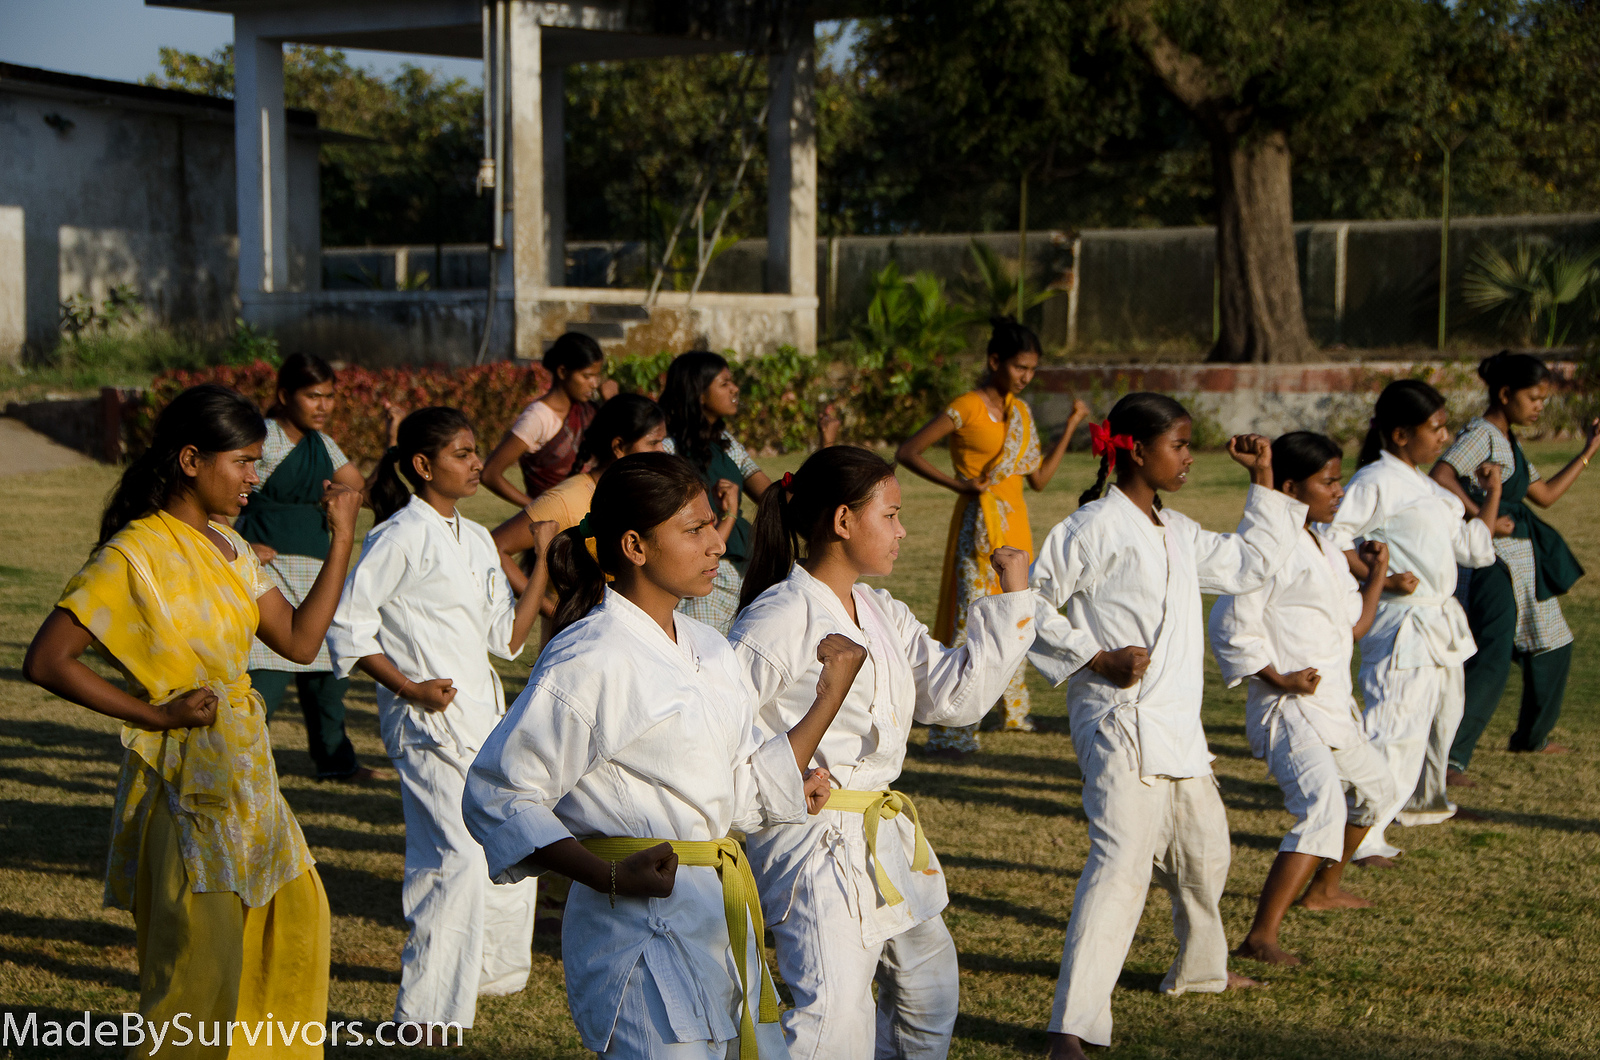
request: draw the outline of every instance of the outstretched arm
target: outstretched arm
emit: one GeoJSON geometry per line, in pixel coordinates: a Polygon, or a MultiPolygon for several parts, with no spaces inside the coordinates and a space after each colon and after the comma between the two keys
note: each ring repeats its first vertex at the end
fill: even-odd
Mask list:
{"type": "Polygon", "coordinates": [[[1600,449],[1600,419],[1590,421],[1585,430],[1586,437],[1583,450],[1552,478],[1530,483],[1526,495],[1528,500],[1544,509],[1550,507],[1574,484],[1591,459],[1600,449]]]}
{"type": "Polygon", "coordinates": [[[989,486],[986,480],[968,480],[947,475],[934,466],[923,455],[926,449],[956,431],[956,425],[947,413],[938,413],[910,438],[900,445],[896,454],[897,462],[918,476],[959,494],[979,494],[989,486]]]}
{"type": "Polygon", "coordinates": [[[1055,474],[1073,436],[1090,414],[1089,406],[1081,400],[1075,400],[1069,420],[1051,450],[1042,460],[1039,468],[1026,477],[1030,487],[1036,491],[1043,491],[1055,474]]]}

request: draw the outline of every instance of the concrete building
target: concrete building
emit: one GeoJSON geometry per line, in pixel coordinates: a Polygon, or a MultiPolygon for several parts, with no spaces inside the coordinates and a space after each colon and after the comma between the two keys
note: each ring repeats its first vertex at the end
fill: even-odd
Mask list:
{"type": "MultiPolygon", "coordinates": [[[[130,284],[144,301],[150,321],[222,331],[237,317],[234,107],[229,100],[0,63],[0,362],[52,348],[58,339],[61,303],[78,294],[100,304],[118,284],[130,284]]],[[[310,111],[290,111],[283,114],[282,173],[291,208],[281,212],[281,285],[294,290],[316,289],[321,279],[317,119],[310,111]]]]}
{"type": "Polygon", "coordinates": [[[816,148],[814,130],[814,20],[850,14],[841,3],[600,0],[547,4],[522,0],[331,0],[313,5],[297,0],[146,0],[147,4],[230,13],[235,21],[239,289],[245,319],[270,328],[288,345],[329,350],[372,364],[401,359],[470,363],[489,322],[488,357],[537,357],[546,343],[574,324],[610,337],[631,330],[661,348],[708,344],[757,354],[788,343],[810,351],[816,344],[816,148]],[[494,178],[499,255],[486,291],[325,291],[295,286],[288,219],[298,208],[286,162],[282,46],[289,42],[486,59],[494,178]],[[770,91],[767,128],[770,175],[766,290],[735,294],[572,287],[566,285],[563,78],[568,63],[648,59],[719,51],[767,55],[770,91]]]}

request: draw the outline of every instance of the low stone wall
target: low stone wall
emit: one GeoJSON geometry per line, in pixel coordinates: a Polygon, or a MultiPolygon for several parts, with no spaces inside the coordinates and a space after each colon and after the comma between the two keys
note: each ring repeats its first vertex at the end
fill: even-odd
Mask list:
{"type": "MultiPolygon", "coordinates": [[[[1366,430],[1377,395],[1388,382],[1401,378],[1422,377],[1440,389],[1449,402],[1452,427],[1482,409],[1486,394],[1473,365],[1453,362],[1369,362],[1360,364],[1275,365],[1124,365],[1047,367],[1039,369],[1028,397],[1044,433],[1053,432],[1066,422],[1075,398],[1088,401],[1097,417],[1104,416],[1119,397],[1133,391],[1156,391],[1174,396],[1195,414],[1197,445],[1213,446],[1238,433],[1257,433],[1272,437],[1294,430],[1315,430],[1346,442],[1359,439],[1366,430]]],[[[1562,433],[1590,414],[1596,398],[1573,387],[1579,365],[1568,361],[1550,362],[1559,385],[1541,425],[1545,434],[1562,433]]]]}
{"type": "Polygon", "coordinates": [[[142,391],[126,388],[104,387],[97,396],[51,399],[29,402],[12,402],[5,407],[4,414],[61,444],[104,462],[117,463],[122,460],[126,446],[126,424],[129,413],[142,391]]]}

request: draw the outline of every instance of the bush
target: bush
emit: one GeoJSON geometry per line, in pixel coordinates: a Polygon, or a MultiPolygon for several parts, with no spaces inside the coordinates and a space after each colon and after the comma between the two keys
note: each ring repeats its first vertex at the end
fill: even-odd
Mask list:
{"type": "MultiPolygon", "coordinates": [[[[461,409],[473,424],[482,449],[495,445],[524,406],[549,388],[549,373],[541,366],[522,367],[509,362],[451,370],[440,367],[373,369],[353,367],[338,372],[335,409],[327,430],[352,460],[377,460],[387,442],[386,402],[409,410],[439,405],[461,409]]],[[[260,359],[250,364],[165,372],[152,382],[130,424],[131,448],[136,453],[148,444],[158,412],[183,389],[203,383],[218,383],[236,389],[265,409],[274,403],[277,368],[260,359]]]]}

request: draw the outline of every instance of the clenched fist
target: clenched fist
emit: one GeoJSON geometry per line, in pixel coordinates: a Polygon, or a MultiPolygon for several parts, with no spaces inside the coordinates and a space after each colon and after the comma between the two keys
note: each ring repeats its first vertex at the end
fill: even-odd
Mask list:
{"type": "Polygon", "coordinates": [[[817,658],[823,665],[817,688],[818,699],[835,698],[842,703],[868,655],[864,647],[844,635],[835,633],[825,637],[818,643],[817,658]]]}
{"type": "Polygon", "coordinates": [[[1003,546],[991,553],[990,562],[998,577],[1002,592],[1016,592],[1027,588],[1029,583],[1029,558],[1025,551],[1009,546],[1003,546]]]}
{"type": "Polygon", "coordinates": [[[1129,646],[1113,651],[1102,651],[1088,664],[1088,668],[1120,688],[1129,688],[1142,679],[1150,664],[1150,652],[1142,646],[1129,646]]]}

